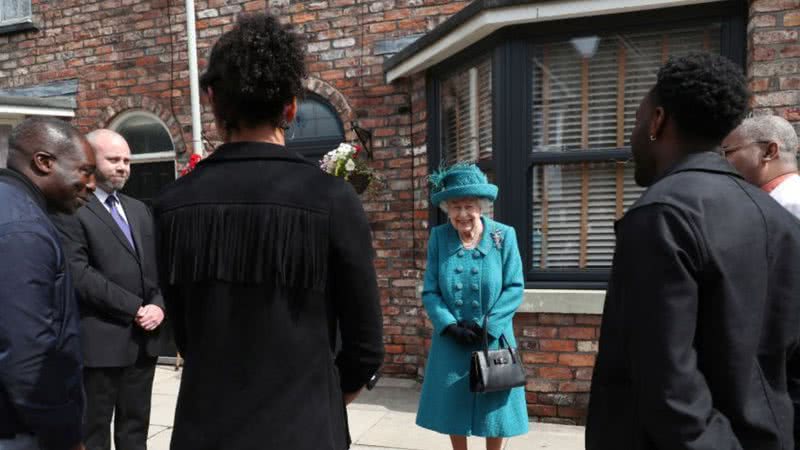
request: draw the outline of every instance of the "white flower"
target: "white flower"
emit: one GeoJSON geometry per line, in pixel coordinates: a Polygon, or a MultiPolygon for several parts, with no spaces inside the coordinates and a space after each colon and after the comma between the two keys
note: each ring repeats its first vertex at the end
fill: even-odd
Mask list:
{"type": "Polygon", "coordinates": [[[348,157],[352,156],[355,152],[355,148],[349,144],[345,143],[341,143],[335,151],[338,156],[344,157],[348,157]]]}
{"type": "Polygon", "coordinates": [[[335,173],[337,167],[341,167],[339,165],[340,161],[347,161],[345,167],[348,172],[352,172],[355,168],[355,162],[352,160],[356,153],[355,147],[346,143],[341,143],[338,147],[326,153],[320,162],[320,167],[325,171],[331,174],[335,173]]]}

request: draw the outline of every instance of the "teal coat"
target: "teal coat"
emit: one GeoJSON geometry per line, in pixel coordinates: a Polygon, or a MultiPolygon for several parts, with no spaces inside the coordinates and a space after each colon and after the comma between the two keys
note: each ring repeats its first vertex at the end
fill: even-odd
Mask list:
{"type": "Polygon", "coordinates": [[[432,229],[428,249],[427,268],[424,279],[423,302],[433,326],[433,337],[428,359],[417,418],[417,425],[445,434],[496,437],[507,437],[528,433],[528,423],[524,387],[515,388],[508,391],[482,394],[471,393],[469,389],[469,365],[471,353],[481,346],[464,346],[442,333],[447,326],[462,320],[473,320],[482,325],[485,314],[490,311],[489,318],[490,349],[497,349],[499,335],[504,335],[512,347],[516,347],[512,319],[523,298],[524,281],[522,265],[514,229],[483,216],[484,232],[478,247],[471,250],[464,250],[456,230],[449,223],[432,229]]]}

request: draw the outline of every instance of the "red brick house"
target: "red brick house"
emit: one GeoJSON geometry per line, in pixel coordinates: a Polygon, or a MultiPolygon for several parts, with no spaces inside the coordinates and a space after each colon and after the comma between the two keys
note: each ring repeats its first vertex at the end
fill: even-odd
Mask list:
{"type": "MultiPolygon", "coordinates": [[[[404,377],[422,377],[430,331],[419,299],[429,227],[444,218],[428,204],[426,177],[432,167],[461,160],[477,161],[501,189],[492,215],[516,228],[527,273],[526,299],[517,316],[516,328],[529,375],[527,388],[530,415],[552,422],[581,423],[585,414],[605,289],[613,247],[613,222],[640,193],[632,180],[628,139],[636,104],[654,81],[656,70],[668,56],[700,50],[722,53],[744,67],[754,92],[754,113],[776,113],[800,125],[800,0],[477,0],[473,2],[442,0],[343,0],[291,1],[197,0],[195,4],[201,70],[210,45],[243,12],[269,10],[298,27],[308,37],[308,95],[301,107],[300,122],[290,133],[293,148],[315,159],[344,139],[355,141],[354,125],[371,133],[374,165],[386,179],[386,189],[363,200],[372,222],[385,321],[386,375],[404,377]]],[[[187,161],[191,132],[184,2],[179,0],[0,0],[0,142],[12,125],[27,115],[59,113],[86,131],[98,127],[113,127],[128,137],[136,154],[129,191],[147,200],[187,161]]],[[[202,120],[211,150],[216,139],[211,113],[204,109],[202,120]]]]}

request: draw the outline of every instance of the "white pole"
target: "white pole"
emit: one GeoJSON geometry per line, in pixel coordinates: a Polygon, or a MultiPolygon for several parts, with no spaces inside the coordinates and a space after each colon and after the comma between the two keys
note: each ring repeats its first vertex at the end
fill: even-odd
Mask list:
{"type": "Polygon", "coordinates": [[[196,38],[195,11],[193,0],[186,0],[186,20],[188,44],[191,112],[192,124],[192,140],[194,153],[203,156],[203,147],[201,137],[201,131],[202,129],[200,107],[196,38]]]}

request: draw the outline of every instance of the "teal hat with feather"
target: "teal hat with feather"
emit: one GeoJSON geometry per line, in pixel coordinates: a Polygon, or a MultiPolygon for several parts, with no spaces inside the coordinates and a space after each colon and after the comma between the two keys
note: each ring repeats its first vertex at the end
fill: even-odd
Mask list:
{"type": "Polygon", "coordinates": [[[433,204],[438,206],[441,202],[457,198],[483,198],[493,201],[497,198],[498,189],[496,185],[489,183],[487,177],[474,163],[458,163],[449,167],[436,171],[429,176],[432,195],[431,200],[433,204]]]}

